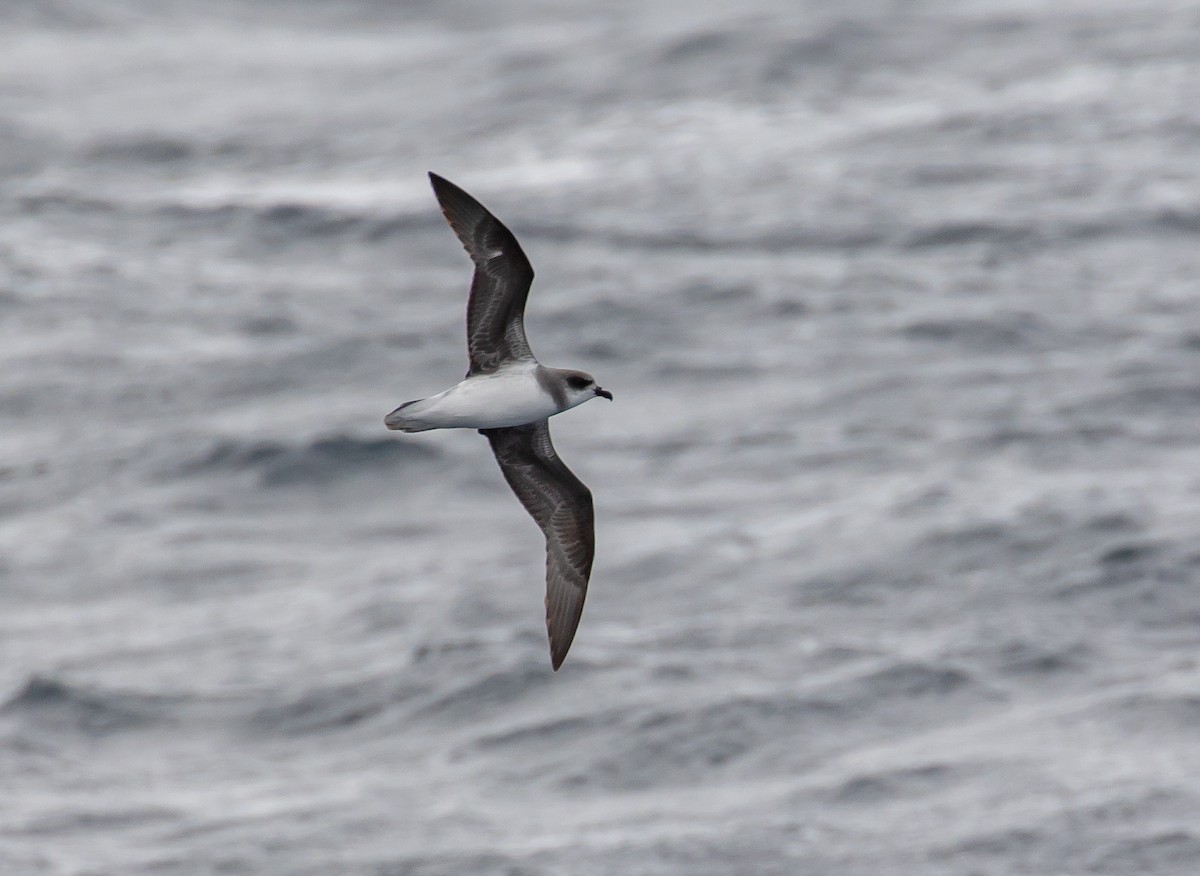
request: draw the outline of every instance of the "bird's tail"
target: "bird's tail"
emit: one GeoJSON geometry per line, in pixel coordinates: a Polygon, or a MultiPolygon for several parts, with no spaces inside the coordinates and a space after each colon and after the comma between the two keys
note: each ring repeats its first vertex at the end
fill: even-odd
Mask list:
{"type": "Polygon", "coordinates": [[[404,403],[386,416],[384,422],[388,429],[409,432],[425,431],[436,427],[423,423],[420,415],[428,406],[429,399],[419,399],[404,403]]]}

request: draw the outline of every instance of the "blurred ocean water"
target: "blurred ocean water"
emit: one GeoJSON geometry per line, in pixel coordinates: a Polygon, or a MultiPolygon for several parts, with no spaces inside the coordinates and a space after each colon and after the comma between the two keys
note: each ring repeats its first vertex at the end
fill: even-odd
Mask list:
{"type": "Polygon", "coordinates": [[[0,873],[5,874],[784,874],[1195,874],[1200,855],[1200,75],[1200,6],[1193,2],[736,3],[340,2],[0,0],[0,873]],[[538,272],[527,313],[530,338],[542,362],[588,369],[617,397],[555,418],[556,446],[596,495],[598,558],[581,630],[562,672],[550,672],[542,618],[542,544],[476,433],[387,434],[383,414],[462,376],[468,263],[427,189],[431,169],[473,192],[514,230],[538,272]]]}

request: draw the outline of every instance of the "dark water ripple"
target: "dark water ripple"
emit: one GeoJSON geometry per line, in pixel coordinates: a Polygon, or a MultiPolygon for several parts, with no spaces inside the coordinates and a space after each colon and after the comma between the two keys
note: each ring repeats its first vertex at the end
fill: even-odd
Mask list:
{"type": "Polygon", "coordinates": [[[333,435],[300,442],[220,440],[201,458],[183,463],[178,472],[188,476],[202,477],[225,472],[253,472],[264,487],[283,487],[301,484],[318,484],[348,477],[360,477],[430,460],[438,455],[436,449],[424,445],[399,443],[385,438],[365,439],[344,435],[333,435]]]}
{"type": "Polygon", "coordinates": [[[173,721],[180,702],[176,698],[102,690],[69,684],[49,677],[33,677],[0,707],[0,713],[10,721],[19,722],[27,732],[36,735],[60,733],[72,733],[84,739],[147,729],[173,721]]]}

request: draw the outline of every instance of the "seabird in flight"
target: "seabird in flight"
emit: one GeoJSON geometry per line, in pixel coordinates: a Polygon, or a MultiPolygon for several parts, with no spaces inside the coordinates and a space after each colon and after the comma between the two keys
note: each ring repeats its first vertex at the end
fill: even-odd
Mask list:
{"type": "Polygon", "coordinates": [[[513,234],[472,196],[448,181],[430,172],[429,177],[443,213],[475,265],[467,311],[469,369],[464,380],[444,392],[401,405],[384,418],[387,428],[411,433],[442,428],[474,428],[487,437],[504,476],[514,493],[542,530],[546,540],[546,615],[552,666],[556,671],[564,660],[579,624],[594,556],[593,507],[591,492],[558,457],[551,441],[547,418],[597,397],[612,398],[587,372],[544,367],[535,359],[524,333],[523,314],[534,271],[513,234]]]}

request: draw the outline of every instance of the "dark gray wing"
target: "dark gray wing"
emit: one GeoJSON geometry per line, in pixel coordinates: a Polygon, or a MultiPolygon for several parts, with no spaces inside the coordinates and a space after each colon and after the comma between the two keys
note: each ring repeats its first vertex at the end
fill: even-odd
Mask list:
{"type": "Polygon", "coordinates": [[[526,338],[523,323],[523,312],[534,272],[513,234],[475,199],[460,188],[435,174],[429,173],[432,186],[446,219],[475,264],[467,312],[467,333],[470,368],[468,374],[493,371],[506,361],[534,358],[526,338]]]}
{"type": "Polygon", "coordinates": [[[526,426],[481,430],[488,438],[505,478],[523,505],[541,528],[546,538],[547,567],[546,616],[553,669],[557,670],[567,654],[580,620],[594,556],[594,517],[592,497],[589,490],[558,457],[552,444],[547,421],[543,420],[526,426]]]}

